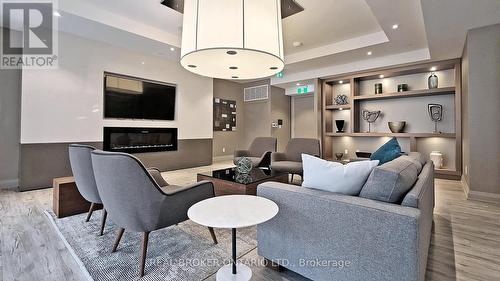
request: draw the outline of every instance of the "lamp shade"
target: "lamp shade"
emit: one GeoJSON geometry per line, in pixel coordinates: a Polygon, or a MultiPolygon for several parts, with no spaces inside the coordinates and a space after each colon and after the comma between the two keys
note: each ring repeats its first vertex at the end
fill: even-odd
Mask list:
{"type": "Polygon", "coordinates": [[[225,79],[253,79],[271,76],[281,71],[284,67],[281,13],[281,0],[185,0],[183,26],[181,56],[181,66],[192,72],[204,76],[225,79]]]}

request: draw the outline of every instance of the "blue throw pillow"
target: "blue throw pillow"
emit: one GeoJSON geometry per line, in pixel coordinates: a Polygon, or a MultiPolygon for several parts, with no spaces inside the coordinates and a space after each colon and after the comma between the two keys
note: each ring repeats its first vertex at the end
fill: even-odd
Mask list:
{"type": "Polygon", "coordinates": [[[394,137],[382,146],[375,152],[371,155],[370,160],[379,160],[379,165],[381,165],[385,163],[393,160],[401,156],[401,148],[396,138],[394,137]]]}

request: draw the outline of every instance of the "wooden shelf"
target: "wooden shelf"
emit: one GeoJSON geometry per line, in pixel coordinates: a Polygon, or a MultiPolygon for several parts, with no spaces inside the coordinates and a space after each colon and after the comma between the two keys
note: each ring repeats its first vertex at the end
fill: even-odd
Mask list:
{"type": "Polygon", "coordinates": [[[438,95],[442,95],[455,94],[455,87],[445,87],[443,88],[429,89],[419,90],[415,90],[402,92],[386,93],[375,95],[366,95],[354,96],[352,100],[371,100],[392,99],[397,98],[416,97],[427,96],[438,95]]]}
{"type": "Polygon", "coordinates": [[[351,108],[351,106],[349,105],[329,105],[324,108],[327,110],[347,110],[351,108]]]}
{"type": "Polygon", "coordinates": [[[350,136],[351,137],[388,137],[411,138],[428,138],[432,137],[449,138],[455,138],[455,134],[453,133],[443,133],[439,134],[431,133],[384,133],[373,132],[369,133],[328,133],[325,135],[332,137],[350,136]]]}

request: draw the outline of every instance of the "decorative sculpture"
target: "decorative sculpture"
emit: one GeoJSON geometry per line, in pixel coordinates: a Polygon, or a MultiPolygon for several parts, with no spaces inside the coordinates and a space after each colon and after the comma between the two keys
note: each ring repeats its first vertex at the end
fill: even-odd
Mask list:
{"type": "Polygon", "coordinates": [[[380,116],[381,112],[380,110],[376,111],[374,111],[362,110],[362,116],[363,120],[367,121],[369,125],[368,131],[366,132],[371,132],[371,123],[375,122],[379,116],[380,116]]]}
{"type": "Polygon", "coordinates": [[[245,157],[243,157],[237,161],[236,166],[236,171],[241,174],[249,174],[253,167],[252,162],[249,158],[245,157]]]}
{"type": "Polygon", "coordinates": [[[335,101],[336,105],[347,105],[349,103],[347,95],[341,94],[340,94],[335,97],[335,101]]]}
{"type": "Polygon", "coordinates": [[[443,109],[442,105],[438,104],[428,104],[428,111],[430,119],[434,122],[434,132],[432,133],[440,133],[437,128],[437,123],[441,121],[442,121],[443,113],[443,109]]]}

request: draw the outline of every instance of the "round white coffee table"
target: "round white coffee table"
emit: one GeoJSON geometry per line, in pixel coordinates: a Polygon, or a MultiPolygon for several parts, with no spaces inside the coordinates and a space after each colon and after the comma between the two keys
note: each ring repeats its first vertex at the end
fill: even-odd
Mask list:
{"type": "Polygon", "coordinates": [[[216,277],[218,281],[230,280],[235,281],[246,280],[250,280],[252,273],[249,267],[241,263],[236,263],[236,229],[239,228],[253,226],[269,220],[277,214],[279,209],[276,203],[268,199],[260,197],[247,195],[229,195],[210,198],[199,202],[188,209],[188,217],[193,221],[204,226],[218,228],[228,228],[232,229],[232,263],[222,267],[218,270],[216,277]]]}

